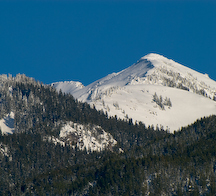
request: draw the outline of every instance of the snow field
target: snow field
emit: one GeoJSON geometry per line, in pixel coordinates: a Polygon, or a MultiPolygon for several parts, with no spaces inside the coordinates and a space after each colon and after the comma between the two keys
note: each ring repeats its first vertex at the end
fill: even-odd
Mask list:
{"type": "Polygon", "coordinates": [[[99,111],[101,109],[108,113],[109,116],[113,116],[117,115],[117,117],[123,119],[132,118],[134,123],[136,121],[141,121],[147,126],[155,125],[154,127],[158,126],[160,128],[162,125],[164,129],[168,128],[172,132],[179,129],[184,126],[191,124],[201,117],[216,114],[216,102],[202,96],[186,91],[162,86],[154,85],[137,85],[135,86],[128,86],[111,95],[110,97],[104,97],[102,102],[101,100],[92,102],[99,111]],[[165,106],[165,110],[163,110],[154,102],[152,101],[155,91],[158,96],[167,97],[171,99],[172,107],[165,106]],[[104,102],[105,106],[101,103],[104,102]],[[117,107],[113,105],[119,105],[117,107]]]}

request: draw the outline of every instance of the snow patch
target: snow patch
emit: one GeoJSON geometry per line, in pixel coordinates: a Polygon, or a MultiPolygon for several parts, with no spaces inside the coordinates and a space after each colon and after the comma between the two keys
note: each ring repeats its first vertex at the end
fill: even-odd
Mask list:
{"type": "Polygon", "coordinates": [[[0,144],[0,154],[4,156],[9,157],[9,161],[12,161],[12,156],[10,154],[9,150],[7,146],[1,143],[0,144]]]}
{"type": "Polygon", "coordinates": [[[2,134],[12,134],[14,131],[14,114],[12,111],[9,115],[8,113],[4,118],[0,120],[0,128],[2,132],[2,134]]]}
{"type": "Polygon", "coordinates": [[[60,91],[61,88],[62,92],[64,92],[69,93],[74,92],[83,88],[84,88],[84,85],[80,82],[68,81],[64,81],[66,82],[59,82],[53,83],[50,85],[57,89],[57,91],[60,91]]]}
{"type": "Polygon", "coordinates": [[[92,125],[83,125],[76,123],[71,122],[67,122],[62,128],[59,135],[59,138],[52,137],[48,137],[44,138],[55,143],[55,144],[60,143],[63,147],[67,144],[74,148],[76,147],[81,150],[85,150],[85,149],[90,152],[93,151],[101,151],[107,149],[113,150],[111,148],[117,144],[117,142],[110,133],[105,132],[100,126],[92,125]]]}

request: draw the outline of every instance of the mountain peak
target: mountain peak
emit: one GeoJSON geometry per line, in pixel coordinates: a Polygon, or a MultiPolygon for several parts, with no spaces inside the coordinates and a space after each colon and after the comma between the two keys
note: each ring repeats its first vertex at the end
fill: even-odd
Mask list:
{"type": "Polygon", "coordinates": [[[171,59],[169,59],[166,57],[162,55],[155,53],[150,53],[146,55],[141,58],[140,60],[146,60],[150,62],[158,62],[163,63],[165,62],[169,64],[176,63],[176,62],[171,59]]]}
{"type": "Polygon", "coordinates": [[[155,53],[150,53],[146,55],[141,58],[141,59],[145,59],[152,58],[156,59],[167,58],[162,55],[155,53]]]}
{"type": "Polygon", "coordinates": [[[98,110],[102,110],[107,112],[109,116],[117,116],[123,119],[133,118],[134,123],[136,120],[142,122],[148,125],[152,124],[170,128],[171,131],[176,130],[182,126],[185,126],[193,122],[198,118],[215,113],[216,103],[208,98],[216,100],[216,82],[207,77],[207,75],[202,74],[176,62],[161,55],[153,53],[150,53],[143,57],[133,65],[117,73],[110,74],[82,88],[75,88],[69,85],[65,88],[66,84],[62,83],[61,88],[64,93],[64,89],[68,89],[67,93],[71,93],[76,98],[80,101],[88,103],[95,106],[98,110]],[[164,107],[157,104],[154,100],[155,92],[159,96],[164,107]],[[167,106],[167,100],[169,100],[171,106],[167,106]]]}
{"type": "Polygon", "coordinates": [[[183,67],[187,69],[190,69],[188,68],[187,67],[180,64],[171,59],[169,59],[166,57],[162,55],[154,53],[150,53],[146,55],[141,58],[141,60],[146,60],[152,63],[153,64],[155,65],[153,66],[160,67],[166,66],[177,67],[175,68],[179,67],[183,67]]]}

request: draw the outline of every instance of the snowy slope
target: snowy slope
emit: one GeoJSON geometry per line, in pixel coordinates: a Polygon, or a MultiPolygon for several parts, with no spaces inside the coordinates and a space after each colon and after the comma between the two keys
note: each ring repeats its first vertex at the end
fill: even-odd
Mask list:
{"type": "Polygon", "coordinates": [[[54,84],[57,86],[61,86],[58,90],[60,89],[64,92],[73,94],[73,96],[81,101],[90,103],[92,105],[94,104],[97,109],[102,109],[112,116],[116,115],[120,118],[132,118],[134,122],[137,121],[141,121],[147,125],[162,126],[171,130],[171,132],[189,124],[193,123],[196,119],[213,114],[216,114],[216,102],[211,99],[215,99],[216,87],[216,82],[210,79],[207,74],[202,74],[162,56],[157,54],[150,54],[143,57],[135,64],[120,72],[111,74],[85,87],[79,88],[74,88],[74,85],[54,84]],[[162,109],[153,99],[153,96],[155,93],[164,100],[169,98],[172,104],[171,108],[165,105],[162,109]]]}
{"type": "Polygon", "coordinates": [[[109,116],[117,115],[119,118],[124,119],[131,118],[135,121],[141,121],[147,125],[152,125],[160,127],[162,126],[166,129],[168,128],[172,132],[179,129],[180,127],[185,126],[194,122],[195,120],[204,116],[208,116],[212,114],[216,114],[216,102],[202,96],[184,90],[160,86],[158,85],[144,84],[146,85],[141,85],[127,86],[121,89],[117,90],[113,93],[108,96],[104,96],[103,99],[90,102],[90,103],[95,105],[98,110],[102,109],[105,111],[107,111],[109,116]],[[167,97],[171,100],[172,106],[164,106],[164,109],[161,109],[159,105],[153,102],[153,96],[155,92],[164,99],[167,97]]]}
{"type": "Polygon", "coordinates": [[[64,92],[69,93],[73,93],[78,90],[82,89],[84,86],[83,84],[79,82],[70,81],[66,81],[64,82],[60,82],[52,83],[52,86],[58,90],[59,91],[60,89],[64,89],[64,92]]]}
{"type": "Polygon", "coordinates": [[[81,150],[87,149],[85,150],[89,151],[101,151],[107,149],[113,150],[112,149],[112,147],[116,145],[118,141],[114,140],[114,139],[112,135],[106,132],[99,126],[91,125],[92,126],[88,125],[85,126],[81,124],[71,122],[67,122],[62,128],[60,132],[59,138],[51,137],[46,137],[43,139],[51,141],[55,143],[59,143],[64,146],[67,144],[74,148],[76,147],[81,150]]]}
{"type": "Polygon", "coordinates": [[[2,119],[0,119],[0,128],[3,134],[12,134],[14,131],[14,114],[12,111],[11,113],[7,115],[2,119]]]}

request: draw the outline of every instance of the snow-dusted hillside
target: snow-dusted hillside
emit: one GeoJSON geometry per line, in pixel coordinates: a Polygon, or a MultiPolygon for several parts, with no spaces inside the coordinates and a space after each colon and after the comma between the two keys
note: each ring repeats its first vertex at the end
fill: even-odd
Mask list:
{"type": "Polygon", "coordinates": [[[117,144],[117,142],[113,137],[112,135],[104,131],[100,126],[90,125],[86,125],[86,126],[76,123],[71,122],[67,122],[62,128],[60,132],[59,138],[51,137],[45,137],[44,139],[51,141],[55,143],[59,143],[64,146],[67,144],[74,148],[76,147],[81,150],[87,149],[85,150],[89,151],[101,151],[107,149],[113,150],[112,149],[112,147],[117,144]]]}
{"type": "Polygon", "coordinates": [[[141,121],[147,125],[162,126],[171,130],[171,132],[189,124],[193,123],[196,119],[213,114],[216,114],[216,102],[214,101],[216,92],[216,82],[210,79],[207,74],[202,74],[162,56],[157,54],[148,54],[140,59],[137,63],[120,72],[111,74],[85,87],[77,85],[77,82],[65,83],[55,83],[54,85],[58,90],[60,89],[64,92],[73,94],[73,96],[81,101],[90,103],[92,105],[94,104],[97,109],[102,109],[112,116],[116,115],[120,118],[132,118],[134,122],[137,121],[141,121]],[[155,92],[159,98],[161,97],[160,103],[154,101],[155,92]],[[169,98],[171,105],[170,107],[165,103],[169,98]]]}

